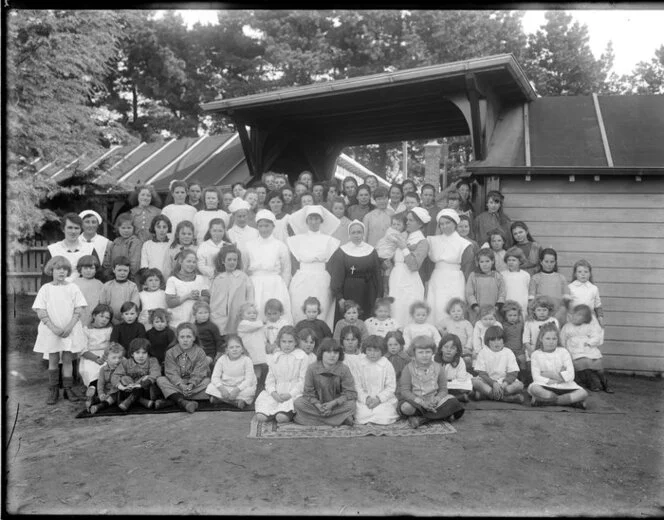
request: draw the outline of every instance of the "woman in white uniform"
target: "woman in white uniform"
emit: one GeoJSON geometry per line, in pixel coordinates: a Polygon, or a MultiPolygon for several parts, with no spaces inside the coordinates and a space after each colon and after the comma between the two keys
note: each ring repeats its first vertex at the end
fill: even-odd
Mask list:
{"type": "Polygon", "coordinates": [[[268,210],[259,210],[256,215],[259,237],[238,245],[241,252],[245,272],[249,275],[254,287],[255,300],[259,313],[259,319],[264,321],[264,311],[266,301],[274,297],[283,304],[284,310],[283,318],[288,324],[292,324],[291,304],[288,288],[291,278],[291,265],[290,254],[286,245],[272,236],[275,227],[276,219],[273,213],[268,210]]]}
{"type": "Polygon", "coordinates": [[[287,238],[287,243],[291,252],[300,265],[290,284],[290,294],[294,324],[306,318],[301,306],[306,298],[312,296],[316,297],[321,303],[319,319],[325,321],[332,330],[334,326],[334,301],[330,287],[330,277],[325,265],[339,246],[340,241],[330,235],[339,225],[339,220],[331,212],[319,205],[305,207],[290,215],[290,224],[296,235],[287,238]]]}
{"type": "Polygon", "coordinates": [[[438,228],[441,234],[426,238],[429,246],[428,256],[436,265],[429,281],[426,300],[431,307],[432,311],[429,316],[429,322],[435,323],[448,316],[445,309],[450,299],[458,297],[465,301],[465,278],[461,263],[466,264],[470,261],[472,270],[472,256],[468,261],[468,256],[464,257],[464,252],[472,244],[455,231],[460,219],[458,214],[455,210],[447,208],[442,210],[437,214],[438,228]]]}

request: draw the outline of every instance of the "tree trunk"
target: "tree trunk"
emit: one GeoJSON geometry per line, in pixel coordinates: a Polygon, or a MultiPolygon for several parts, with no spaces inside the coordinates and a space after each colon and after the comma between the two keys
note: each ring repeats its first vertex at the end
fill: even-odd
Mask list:
{"type": "Polygon", "coordinates": [[[133,124],[136,125],[138,117],[138,103],[137,96],[138,98],[137,89],[135,82],[132,82],[132,104],[133,120],[133,124]]]}

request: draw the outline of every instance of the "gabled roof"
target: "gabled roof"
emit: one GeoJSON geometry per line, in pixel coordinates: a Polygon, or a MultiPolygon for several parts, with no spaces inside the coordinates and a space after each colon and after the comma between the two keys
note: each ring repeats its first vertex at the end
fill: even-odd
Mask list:
{"type": "Polygon", "coordinates": [[[215,101],[201,105],[204,111],[222,113],[231,117],[236,123],[258,128],[271,129],[278,123],[281,127],[301,134],[314,133],[327,142],[352,145],[469,134],[468,125],[461,111],[444,96],[455,96],[466,91],[467,75],[472,74],[485,84],[490,85],[502,102],[509,104],[535,99],[536,95],[521,67],[511,54],[494,56],[360,77],[318,83],[232,99],[215,101]]]}
{"type": "Polygon", "coordinates": [[[664,95],[657,95],[594,96],[564,96],[539,98],[521,107],[513,107],[502,114],[489,141],[487,159],[470,163],[466,169],[477,175],[520,173],[526,170],[532,173],[569,173],[572,168],[577,172],[620,174],[626,172],[655,173],[664,174],[664,95]]]}

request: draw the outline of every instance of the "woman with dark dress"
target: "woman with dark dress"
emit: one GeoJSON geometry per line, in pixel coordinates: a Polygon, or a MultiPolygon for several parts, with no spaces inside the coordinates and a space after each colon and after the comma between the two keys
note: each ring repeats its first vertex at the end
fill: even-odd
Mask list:
{"type": "Polygon", "coordinates": [[[361,318],[367,318],[371,316],[371,312],[376,299],[383,296],[383,289],[381,277],[380,262],[376,250],[370,245],[364,241],[365,227],[362,222],[355,220],[350,223],[348,227],[350,241],[338,248],[328,262],[327,268],[331,278],[331,288],[333,297],[337,300],[338,304],[335,322],[343,316],[343,306],[346,299],[350,299],[358,303],[362,311],[361,318]]]}

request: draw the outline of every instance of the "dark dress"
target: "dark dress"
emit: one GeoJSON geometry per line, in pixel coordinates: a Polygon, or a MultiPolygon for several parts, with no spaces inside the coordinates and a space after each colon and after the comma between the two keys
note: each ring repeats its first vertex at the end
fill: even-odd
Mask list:
{"type": "MultiPolygon", "coordinates": [[[[335,300],[344,299],[350,299],[358,303],[362,311],[360,319],[371,317],[376,298],[383,296],[383,290],[379,258],[374,248],[367,256],[350,256],[340,246],[328,261],[327,269],[331,277],[331,290],[335,300]]],[[[336,306],[335,323],[344,315],[336,306]]]]}

